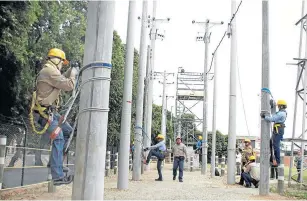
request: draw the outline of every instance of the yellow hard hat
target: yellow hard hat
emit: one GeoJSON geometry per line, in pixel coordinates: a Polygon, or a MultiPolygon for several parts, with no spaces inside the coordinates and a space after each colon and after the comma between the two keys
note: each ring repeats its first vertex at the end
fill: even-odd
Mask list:
{"type": "Polygon", "coordinates": [[[249,158],[250,162],[252,160],[255,160],[256,159],[254,155],[251,155],[249,158]]]}
{"type": "Polygon", "coordinates": [[[64,51],[61,50],[57,48],[53,48],[51,49],[50,49],[48,53],[48,57],[55,57],[59,58],[63,60],[63,64],[66,65],[70,64],[69,63],[69,62],[70,61],[66,60],[66,56],[64,52],[64,51]]]}
{"type": "Polygon", "coordinates": [[[160,139],[164,139],[164,135],[160,134],[155,138],[160,139]]]}
{"type": "Polygon", "coordinates": [[[198,136],[198,139],[201,140],[203,139],[202,136],[198,136]]]}
{"type": "Polygon", "coordinates": [[[245,142],[249,142],[250,144],[251,140],[246,138],[244,141],[245,142]]]}
{"type": "Polygon", "coordinates": [[[278,100],[277,103],[277,105],[282,105],[287,106],[287,104],[285,100],[278,100]]]}

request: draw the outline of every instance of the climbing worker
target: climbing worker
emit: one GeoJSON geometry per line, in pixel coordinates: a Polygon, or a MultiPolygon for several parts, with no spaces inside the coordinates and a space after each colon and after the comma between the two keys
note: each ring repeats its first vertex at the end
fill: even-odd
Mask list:
{"type": "Polygon", "coordinates": [[[177,170],[179,166],[179,182],[183,182],[183,175],[184,161],[185,159],[187,163],[188,162],[188,158],[186,145],[183,144],[180,136],[177,136],[176,139],[176,144],[173,146],[172,151],[174,157],[173,164],[173,180],[176,180],[177,170]]]}
{"type": "Polygon", "coordinates": [[[198,153],[199,155],[199,164],[201,167],[202,161],[202,139],[203,139],[201,135],[198,136],[198,141],[197,141],[195,153],[198,153]]]}
{"type": "MultiPolygon", "coordinates": [[[[285,109],[287,108],[287,104],[285,100],[279,100],[278,99],[277,104],[279,111],[277,112],[271,116],[267,116],[264,112],[261,112],[260,116],[265,120],[269,122],[274,122],[273,127],[273,132],[272,137],[274,153],[275,159],[278,167],[280,163],[280,143],[283,138],[284,133],[285,123],[287,117],[287,113],[285,109]]],[[[271,155],[273,154],[272,152],[271,155]]]]}
{"type": "Polygon", "coordinates": [[[158,143],[152,146],[145,148],[144,151],[146,151],[150,150],[147,157],[147,160],[144,160],[144,164],[148,165],[150,161],[152,155],[153,156],[157,157],[157,169],[159,177],[154,181],[163,181],[162,173],[161,169],[162,161],[163,161],[165,157],[166,147],[164,139],[164,135],[160,134],[158,136],[157,134],[156,140],[158,143]]]}
{"type": "Polygon", "coordinates": [[[298,154],[295,158],[295,165],[297,170],[298,178],[297,176],[297,181],[300,182],[300,178],[301,164],[301,160],[302,162],[301,157],[301,153],[302,152],[298,151],[298,154]]]}
{"type": "MultiPolygon", "coordinates": [[[[244,170],[243,167],[248,163],[249,159],[250,156],[253,155],[253,149],[251,145],[251,140],[249,139],[245,139],[244,142],[245,145],[243,150],[242,153],[242,159],[241,164],[242,170],[241,168],[241,173],[245,171],[244,170]]],[[[241,175],[240,182],[237,184],[242,185],[244,184],[244,180],[242,176],[241,175]]]]}
{"type": "Polygon", "coordinates": [[[252,183],[255,187],[256,188],[258,188],[260,179],[260,169],[258,165],[257,165],[255,161],[256,159],[254,155],[251,155],[249,158],[249,162],[246,164],[244,168],[244,172],[242,172],[241,176],[245,182],[245,187],[250,188],[252,183]]]}
{"type": "Polygon", "coordinates": [[[49,163],[50,163],[51,172],[54,185],[68,184],[72,182],[72,177],[65,177],[63,171],[63,153],[64,147],[72,131],[72,127],[66,122],[61,125],[62,118],[58,112],[60,95],[61,91],[72,91],[75,86],[75,79],[78,73],[77,68],[70,68],[63,74],[61,74],[61,70],[64,65],[68,65],[65,54],[62,50],[55,48],[49,50],[47,58],[40,71],[36,80],[36,90],[33,94],[30,115],[30,120],[34,131],[39,134],[47,135],[52,140],[52,150],[49,163]],[[41,131],[37,131],[34,124],[34,121],[39,124],[42,129],[41,131]],[[55,130],[61,127],[61,128],[56,136],[55,130]]]}
{"type": "MultiPolygon", "coordinates": [[[[277,164],[274,163],[274,160],[276,163],[275,159],[272,154],[270,156],[269,162],[270,160],[270,179],[273,180],[274,180],[274,178],[278,179],[278,168],[277,164]]],[[[270,152],[271,154],[272,152],[273,147],[272,144],[272,140],[270,140],[270,152]]]]}

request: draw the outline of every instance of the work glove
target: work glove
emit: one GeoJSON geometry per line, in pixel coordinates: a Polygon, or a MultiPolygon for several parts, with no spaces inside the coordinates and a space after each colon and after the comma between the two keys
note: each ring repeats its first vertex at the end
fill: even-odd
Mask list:
{"type": "Polygon", "coordinates": [[[150,148],[147,148],[143,149],[143,151],[148,151],[149,149],[150,148]]]}
{"type": "Polygon", "coordinates": [[[275,101],[272,99],[271,98],[270,103],[271,109],[273,109],[276,105],[275,101]]]}
{"type": "Polygon", "coordinates": [[[73,67],[71,69],[70,77],[76,78],[76,76],[77,76],[79,72],[79,68],[73,67]]]}

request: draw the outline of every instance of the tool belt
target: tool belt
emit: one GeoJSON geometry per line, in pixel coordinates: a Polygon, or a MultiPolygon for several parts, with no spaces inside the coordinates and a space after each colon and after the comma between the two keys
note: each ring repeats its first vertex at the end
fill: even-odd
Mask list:
{"type": "Polygon", "coordinates": [[[176,156],[173,158],[178,159],[181,161],[185,159],[185,157],[183,156],[176,156]]]}
{"type": "Polygon", "coordinates": [[[273,126],[273,134],[282,134],[280,132],[281,130],[279,129],[284,128],[285,128],[285,124],[283,123],[275,123],[273,126]]]}

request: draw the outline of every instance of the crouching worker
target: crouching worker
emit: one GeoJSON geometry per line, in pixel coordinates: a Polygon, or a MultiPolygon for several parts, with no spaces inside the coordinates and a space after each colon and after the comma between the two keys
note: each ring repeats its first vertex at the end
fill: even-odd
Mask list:
{"type": "Polygon", "coordinates": [[[259,168],[256,163],[255,160],[255,155],[254,157],[253,155],[249,157],[249,161],[245,167],[244,166],[244,171],[241,175],[241,176],[244,180],[246,185],[245,187],[250,188],[252,183],[255,187],[256,188],[258,188],[260,179],[260,172],[259,168]]]}
{"type": "Polygon", "coordinates": [[[173,180],[176,180],[177,170],[179,166],[179,182],[183,182],[183,175],[184,161],[186,158],[186,163],[188,159],[187,155],[187,151],[186,146],[182,143],[180,135],[179,137],[178,135],[176,139],[176,143],[173,147],[172,150],[174,158],[173,165],[173,180]]]}
{"type": "Polygon", "coordinates": [[[73,91],[75,84],[75,78],[78,72],[76,68],[70,68],[62,75],[60,72],[63,66],[68,64],[65,54],[61,49],[54,48],[49,51],[47,60],[46,61],[38,75],[36,82],[36,90],[33,94],[30,115],[30,119],[34,133],[46,135],[44,137],[52,139],[52,151],[49,162],[53,181],[54,181],[54,185],[68,184],[72,182],[72,176],[66,177],[63,172],[63,154],[64,146],[69,138],[73,128],[67,123],[61,124],[61,116],[58,112],[60,94],[61,90],[66,91],[73,91]],[[43,130],[38,131],[34,125],[34,120],[43,130]],[[54,132],[59,125],[61,127],[60,132],[54,132]]]}
{"type": "Polygon", "coordinates": [[[157,169],[159,177],[154,181],[163,181],[161,167],[163,161],[165,157],[166,146],[164,140],[164,136],[161,134],[159,134],[156,138],[158,143],[152,146],[145,148],[144,151],[150,150],[149,154],[148,152],[147,160],[144,161],[144,164],[148,165],[152,156],[158,157],[157,158],[157,169]]]}

